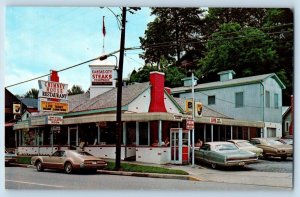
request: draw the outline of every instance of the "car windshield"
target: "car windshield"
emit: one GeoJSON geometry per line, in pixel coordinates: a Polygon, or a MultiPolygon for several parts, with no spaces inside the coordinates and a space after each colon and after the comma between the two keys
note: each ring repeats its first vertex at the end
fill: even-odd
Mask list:
{"type": "Polygon", "coordinates": [[[215,148],[216,151],[222,151],[233,150],[237,150],[238,149],[235,145],[231,144],[218,144],[220,145],[216,145],[215,148]]]}
{"type": "Polygon", "coordinates": [[[235,144],[239,147],[246,147],[253,146],[253,145],[246,141],[242,141],[244,142],[239,142],[235,144]]]}
{"type": "Polygon", "coordinates": [[[86,156],[92,156],[90,153],[82,151],[80,151],[78,152],[75,153],[81,155],[86,156]]]}
{"type": "Polygon", "coordinates": [[[284,144],[280,142],[273,139],[267,139],[266,141],[268,145],[281,145],[284,144]]]}

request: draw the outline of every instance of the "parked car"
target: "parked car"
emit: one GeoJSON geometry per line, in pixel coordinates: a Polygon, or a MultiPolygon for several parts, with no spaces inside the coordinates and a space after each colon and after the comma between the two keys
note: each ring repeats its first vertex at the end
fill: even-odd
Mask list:
{"type": "Polygon", "coordinates": [[[5,165],[8,165],[12,163],[16,163],[17,159],[17,154],[13,152],[11,152],[5,149],[5,165]]]}
{"type": "Polygon", "coordinates": [[[228,140],[228,142],[230,142],[234,144],[240,149],[246,150],[254,153],[259,157],[262,156],[263,150],[263,149],[257,147],[250,143],[249,141],[245,140],[228,140]]]}
{"type": "Polygon", "coordinates": [[[281,139],[276,139],[276,141],[278,141],[284,144],[294,145],[293,144],[293,139],[287,138],[279,138],[281,139]]]}
{"type": "Polygon", "coordinates": [[[285,144],[282,143],[272,138],[252,138],[249,142],[256,146],[263,149],[263,155],[266,159],[270,156],[277,157],[281,157],[282,160],[286,160],[287,158],[288,157],[293,155],[293,148],[291,145],[285,144]]]}
{"type": "Polygon", "coordinates": [[[60,150],[55,152],[52,155],[48,156],[35,156],[31,158],[31,164],[35,166],[36,166],[37,171],[42,171],[45,169],[62,169],[68,174],[72,173],[74,169],[75,170],[91,170],[95,171],[104,167],[108,164],[103,160],[83,151],[69,150],[60,150]]]}
{"type": "Polygon", "coordinates": [[[257,162],[257,158],[256,154],[249,151],[243,150],[238,148],[237,146],[232,143],[228,142],[207,142],[199,149],[195,149],[195,160],[198,161],[205,162],[211,164],[212,168],[216,168],[216,166],[244,166],[251,163],[257,162]]]}

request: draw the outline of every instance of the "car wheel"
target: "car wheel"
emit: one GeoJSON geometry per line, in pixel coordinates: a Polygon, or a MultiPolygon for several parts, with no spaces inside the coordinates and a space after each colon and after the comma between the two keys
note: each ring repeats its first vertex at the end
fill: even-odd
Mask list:
{"type": "Polygon", "coordinates": [[[216,169],[217,165],[215,163],[211,163],[211,167],[214,169],[216,169]]]}
{"type": "Polygon", "coordinates": [[[64,168],[66,173],[68,174],[72,173],[73,169],[72,164],[69,162],[66,163],[64,168]]]}
{"type": "Polygon", "coordinates": [[[41,161],[37,161],[36,166],[37,171],[40,171],[38,172],[43,171],[42,161],[41,163],[41,161]]]}
{"type": "Polygon", "coordinates": [[[287,156],[283,156],[282,155],[281,160],[286,160],[287,158],[287,156]]]}

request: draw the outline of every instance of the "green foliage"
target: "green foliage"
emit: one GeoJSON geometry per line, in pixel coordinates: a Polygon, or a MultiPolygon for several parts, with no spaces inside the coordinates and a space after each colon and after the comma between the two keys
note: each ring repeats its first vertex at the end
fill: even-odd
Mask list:
{"type": "MultiPolygon", "coordinates": [[[[121,165],[122,171],[135,172],[152,173],[172,174],[184,175],[188,175],[188,173],[184,171],[180,170],[177,170],[164,168],[152,166],[148,166],[138,165],[126,163],[121,163],[121,165]]],[[[105,168],[105,170],[114,170],[115,166],[115,163],[113,162],[107,162],[108,164],[105,168]]]]}
{"type": "Polygon", "coordinates": [[[199,47],[199,43],[195,42],[200,35],[201,37],[201,26],[204,10],[197,8],[152,8],[151,14],[157,16],[154,21],[149,23],[144,37],[140,37],[140,41],[142,48],[146,51],[140,56],[148,63],[155,63],[159,64],[161,58],[165,58],[170,63],[174,61],[176,56],[178,61],[181,56],[181,52],[188,51],[199,47]]]}
{"type": "Polygon", "coordinates": [[[29,156],[18,156],[17,159],[17,163],[22,164],[31,164],[31,157],[29,156]]]}
{"type": "Polygon", "coordinates": [[[38,97],[39,90],[38,90],[34,88],[32,88],[32,89],[26,92],[24,96],[24,98],[30,98],[37,99],[38,97]]]}
{"type": "Polygon", "coordinates": [[[83,88],[82,90],[81,86],[77,85],[73,85],[71,89],[68,90],[68,95],[73,95],[80,94],[84,93],[83,88]]]}
{"type": "MultiPolygon", "coordinates": [[[[163,60],[167,61],[167,65],[174,64],[178,66],[180,62],[187,60],[192,63],[197,62],[196,75],[200,80],[201,83],[218,80],[217,72],[225,70],[234,70],[236,73],[236,77],[243,77],[275,72],[287,87],[283,92],[283,105],[289,105],[289,97],[293,93],[294,61],[293,13],[291,9],[272,8],[209,8],[207,11],[200,8],[152,8],[151,14],[156,16],[155,20],[149,23],[144,36],[140,40],[144,52],[141,56],[147,63],[157,65],[162,71],[166,73],[166,84],[172,87],[181,85],[181,82],[176,78],[181,76],[184,72],[171,67],[163,66],[163,60]]],[[[141,77],[133,77],[132,81],[149,81],[148,75],[144,73],[141,77]]]]}
{"type": "Polygon", "coordinates": [[[220,31],[213,33],[207,44],[207,51],[205,57],[198,62],[198,68],[196,74],[199,78],[209,74],[231,69],[235,71],[239,77],[249,76],[258,74],[275,72],[278,67],[278,55],[275,49],[275,44],[265,32],[253,27],[242,27],[237,23],[226,23],[220,26],[220,31]]]}

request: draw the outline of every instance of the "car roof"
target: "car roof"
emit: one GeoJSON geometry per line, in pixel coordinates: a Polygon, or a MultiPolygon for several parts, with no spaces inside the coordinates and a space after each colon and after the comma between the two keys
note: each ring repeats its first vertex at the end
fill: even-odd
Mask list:
{"type": "Polygon", "coordinates": [[[217,141],[213,142],[206,142],[205,144],[213,145],[213,146],[217,145],[226,144],[233,144],[231,142],[221,141],[217,141]]]}
{"type": "Polygon", "coordinates": [[[236,139],[232,140],[227,140],[228,142],[232,142],[236,143],[241,142],[248,142],[248,140],[236,139]]]}

